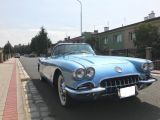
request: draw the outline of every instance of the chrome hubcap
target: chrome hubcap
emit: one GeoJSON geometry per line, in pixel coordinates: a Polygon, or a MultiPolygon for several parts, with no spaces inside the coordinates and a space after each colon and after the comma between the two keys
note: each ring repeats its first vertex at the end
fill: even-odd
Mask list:
{"type": "Polygon", "coordinates": [[[65,84],[62,76],[60,76],[58,80],[58,89],[60,101],[62,105],[65,105],[66,103],[66,95],[65,84]]]}

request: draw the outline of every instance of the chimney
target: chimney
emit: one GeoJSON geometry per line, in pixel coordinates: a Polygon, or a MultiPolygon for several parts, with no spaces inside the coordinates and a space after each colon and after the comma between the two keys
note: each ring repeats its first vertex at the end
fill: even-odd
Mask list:
{"type": "Polygon", "coordinates": [[[148,17],[150,19],[151,19],[155,18],[155,14],[154,11],[151,11],[151,12],[148,17]]]}
{"type": "Polygon", "coordinates": [[[97,34],[98,32],[98,30],[94,30],[94,34],[97,34]]]}
{"type": "Polygon", "coordinates": [[[104,32],[105,32],[109,30],[109,27],[104,27],[104,32]]]}
{"type": "Polygon", "coordinates": [[[64,41],[67,41],[67,38],[64,38],[64,41]]]}

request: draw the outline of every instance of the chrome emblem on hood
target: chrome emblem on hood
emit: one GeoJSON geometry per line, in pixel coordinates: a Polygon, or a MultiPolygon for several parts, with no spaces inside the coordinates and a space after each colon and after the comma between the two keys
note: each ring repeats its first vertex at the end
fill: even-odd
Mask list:
{"type": "Polygon", "coordinates": [[[115,67],[115,71],[119,73],[123,72],[122,71],[122,68],[120,67],[115,67]]]}

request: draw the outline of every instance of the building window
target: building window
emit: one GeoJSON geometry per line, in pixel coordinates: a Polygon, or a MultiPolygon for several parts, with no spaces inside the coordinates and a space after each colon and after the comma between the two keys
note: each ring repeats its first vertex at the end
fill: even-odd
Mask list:
{"type": "Polygon", "coordinates": [[[113,41],[117,41],[117,35],[114,35],[113,37],[113,41]]]}
{"type": "Polygon", "coordinates": [[[108,38],[106,36],[104,39],[104,44],[108,44],[108,38]]]}
{"type": "Polygon", "coordinates": [[[135,40],[136,38],[135,33],[133,32],[129,32],[129,40],[135,40]]]}
{"type": "Polygon", "coordinates": [[[122,42],[122,35],[120,34],[116,35],[113,36],[113,41],[117,43],[118,43],[122,42]]]}
{"type": "Polygon", "coordinates": [[[132,40],[132,32],[129,32],[129,40],[132,40]]]}
{"type": "Polygon", "coordinates": [[[132,40],[136,40],[136,36],[135,33],[132,33],[132,40]]]}
{"type": "Polygon", "coordinates": [[[117,37],[117,41],[118,43],[122,42],[122,35],[120,33],[117,37]]]}

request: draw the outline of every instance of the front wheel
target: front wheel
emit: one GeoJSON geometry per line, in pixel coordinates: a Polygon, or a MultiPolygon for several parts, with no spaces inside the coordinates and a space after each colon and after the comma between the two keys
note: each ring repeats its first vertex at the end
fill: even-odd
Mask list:
{"type": "Polygon", "coordinates": [[[64,107],[69,107],[71,103],[71,99],[69,95],[68,97],[67,91],[65,89],[65,82],[62,75],[59,75],[58,80],[58,88],[59,100],[60,104],[64,107]]]}

